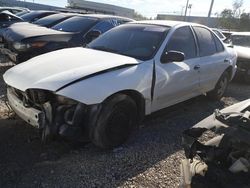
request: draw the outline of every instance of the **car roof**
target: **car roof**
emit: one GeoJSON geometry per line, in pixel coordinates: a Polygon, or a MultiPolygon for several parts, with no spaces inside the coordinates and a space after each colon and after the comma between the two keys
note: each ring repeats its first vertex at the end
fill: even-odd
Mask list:
{"type": "Polygon", "coordinates": [[[132,21],[136,21],[134,20],[129,18],[118,16],[113,15],[99,14],[77,14],[76,16],[90,17],[100,19],[115,18],[116,18],[132,21]]]}
{"type": "Polygon", "coordinates": [[[203,26],[203,25],[190,22],[177,21],[167,20],[144,20],[140,21],[136,21],[132,23],[139,24],[144,24],[155,25],[164,26],[171,27],[175,27],[179,25],[190,25],[203,26]]]}
{"type": "Polygon", "coordinates": [[[20,7],[0,7],[0,10],[6,10],[4,9],[8,10],[6,9],[13,10],[17,10],[24,11],[24,10],[28,11],[29,9],[28,8],[20,7]]]}
{"type": "Polygon", "coordinates": [[[53,12],[58,13],[56,12],[60,13],[58,11],[46,10],[33,10],[31,11],[30,12],[30,13],[35,12],[40,13],[53,12]]]}
{"type": "Polygon", "coordinates": [[[74,13],[65,13],[57,12],[59,13],[52,14],[45,17],[40,18],[43,19],[51,17],[57,17],[58,15],[58,17],[62,16],[69,17],[74,16],[78,16],[78,14],[74,13]]]}

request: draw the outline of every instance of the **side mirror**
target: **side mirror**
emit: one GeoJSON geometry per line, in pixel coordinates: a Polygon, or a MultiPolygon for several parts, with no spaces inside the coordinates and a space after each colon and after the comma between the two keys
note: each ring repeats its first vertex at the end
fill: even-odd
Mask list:
{"type": "Polygon", "coordinates": [[[175,62],[179,62],[184,61],[185,57],[185,54],[181,52],[177,51],[171,51],[164,53],[161,57],[161,62],[164,63],[175,62]]]}
{"type": "Polygon", "coordinates": [[[101,32],[98,30],[93,30],[89,32],[88,32],[85,37],[87,42],[88,43],[97,38],[101,35],[101,32]]]}

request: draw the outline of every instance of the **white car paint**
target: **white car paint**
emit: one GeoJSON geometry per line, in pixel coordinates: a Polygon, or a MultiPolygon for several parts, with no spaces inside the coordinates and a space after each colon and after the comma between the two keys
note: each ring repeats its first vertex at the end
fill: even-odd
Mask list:
{"type": "Polygon", "coordinates": [[[234,76],[236,65],[236,53],[225,47],[225,51],[212,57],[211,56],[203,58],[199,57],[181,62],[175,62],[164,64],[160,63],[160,58],[169,39],[175,30],[180,27],[191,24],[185,23],[162,21],[149,21],[147,22],[136,22],[139,23],[158,24],[172,26],[172,28],[153,59],[143,62],[130,57],[96,50],[77,48],[66,49],[60,50],[36,57],[9,70],[4,75],[4,79],[7,84],[22,91],[33,88],[36,88],[53,91],[55,94],[62,95],[88,105],[101,103],[111,95],[124,90],[131,90],[139,92],[145,100],[146,105],[145,114],[147,115],[153,112],[212,90],[215,86],[222,73],[230,66],[234,67],[232,77],[234,76]],[[194,66],[198,63],[207,63],[211,61],[211,57],[214,61],[205,67],[198,70],[194,70],[194,66]],[[153,98],[151,97],[152,81],[154,68],[155,66],[156,79],[153,98]],[[124,65],[129,65],[129,66],[98,74],[99,72],[124,65]],[[82,78],[83,79],[66,87],[62,86],[82,78]],[[88,77],[88,76],[97,73],[96,75],[88,77]],[[228,57],[229,61],[225,61],[228,57]]]}
{"type": "Polygon", "coordinates": [[[72,48],[51,52],[44,55],[38,56],[26,62],[22,63],[22,65],[13,67],[12,69],[8,70],[4,76],[5,81],[9,85],[13,85],[20,90],[24,91],[30,88],[44,89],[48,90],[55,91],[66,84],[71,82],[79,78],[98,72],[108,69],[128,64],[139,64],[141,61],[129,57],[96,50],[88,49],[79,47],[77,48],[72,48]]]}

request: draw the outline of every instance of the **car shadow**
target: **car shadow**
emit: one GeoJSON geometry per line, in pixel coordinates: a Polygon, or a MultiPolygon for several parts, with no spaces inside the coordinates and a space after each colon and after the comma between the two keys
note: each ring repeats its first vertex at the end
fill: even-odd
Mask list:
{"type": "MultiPolygon", "coordinates": [[[[0,187],[18,187],[22,186],[27,187],[54,187],[55,185],[59,187],[112,187],[123,186],[125,182],[132,181],[135,177],[144,179],[140,183],[141,187],[151,185],[154,187],[158,185],[157,179],[154,185],[151,180],[142,176],[147,176],[146,171],[152,171],[157,174],[158,170],[163,171],[159,175],[166,175],[165,186],[173,186],[167,177],[170,172],[176,179],[180,178],[179,166],[180,160],[184,157],[181,145],[181,139],[182,131],[191,127],[212,113],[217,108],[221,109],[230,104],[225,97],[220,101],[213,101],[209,100],[204,96],[200,96],[195,98],[162,110],[147,117],[141,125],[139,129],[135,131],[127,142],[122,146],[109,151],[100,150],[90,143],[82,145],[74,145],[68,142],[62,141],[56,141],[46,145],[41,144],[40,140],[38,139],[39,133],[34,129],[18,119],[0,119],[0,178],[0,187]]],[[[243,100],[248,98],[250,93],[250,87],[246,88],[245,86],[234,83],[229,86],[226,96],[233,98],[235,100],[243,100]],[[238,87],[245,91],[238,99],[239,93],[238,87]]]]}

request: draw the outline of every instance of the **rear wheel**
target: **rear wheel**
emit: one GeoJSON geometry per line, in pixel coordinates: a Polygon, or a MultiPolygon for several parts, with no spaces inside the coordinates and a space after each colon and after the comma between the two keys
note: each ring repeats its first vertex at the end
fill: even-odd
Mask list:
{"type": "Polygon", "coordinates": [[[122,94],[118,94],[103,103],[103,106],[97,119],[95,125],[90,128],[90,138],[93,143],[100,148],[107,149],[115,147],[125,142],[130,134],[133,128],[136,124],[137,110],[136,103],[129,96],[122,94]]]}
{"type": "Polygon", "coordinates": [[[224,72],[223,74],[217,83],[214,89],[214,90],[211,91],[207,93],[207,96],[212,99],[216,100],[220,100],[223,96],[228,86],[229,82],[229,76],[228,72],[224,72]]]}

